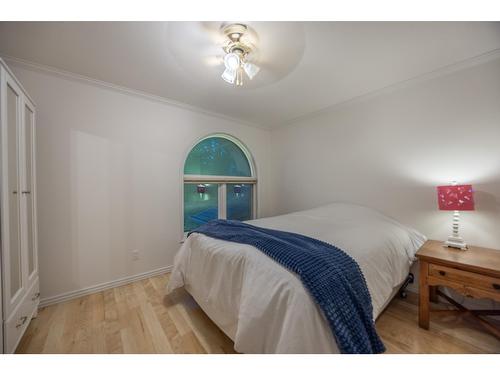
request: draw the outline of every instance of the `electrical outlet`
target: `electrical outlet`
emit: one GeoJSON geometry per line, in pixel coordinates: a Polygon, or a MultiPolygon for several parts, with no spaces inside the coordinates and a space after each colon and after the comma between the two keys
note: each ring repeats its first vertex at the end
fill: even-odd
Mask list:
{"type": "Polygon", "coordinates": [[[134,250],[131,252],[132,256],[132,260],[134,260],[135,261],[140,259],[140,254],[139,250],[134,250]]]}

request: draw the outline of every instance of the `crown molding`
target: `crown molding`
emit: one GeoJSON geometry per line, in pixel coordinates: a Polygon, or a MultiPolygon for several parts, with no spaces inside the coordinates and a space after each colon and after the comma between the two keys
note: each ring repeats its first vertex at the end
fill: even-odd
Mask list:
{"type": "Polygon", "coordinates": [[[237,123],[242,125],[269,131],[269,128],[261,124],[246,121],[219,113],[211,111],[182,102],[173,100],[160,96],[118,85],[61,69],[8,55],[0,54],[0,58],[12,66],[16,66],[22,68],[55,76],[64,79],[78,82],[106,89],[124,94],[175,107],[185,110],[213,117],[220,119],[237,123]]]}
{"type": "Polygon", "coordinates": [[[16,83],[23,92],[26,97],[30,100],[32,104],[36,107],[36,104],[32,97],[29,94],[22,84],[17,78],[3,59],[0,56],[0,64],[8,73],[11,77],[16,83]]]}
{"type": "Polygon", "coordinates": [[[386,86],[346,100],[323,108],[315,111],[310,112],[276,124],[269,129],[278,130],[286,127],[298,125],[302,121],[330,113],[350,105],[363,102],[370,99],[421,83],[430,80],[443,76],[468,68],[478,65],[500,58],[500,48],[492,50],[442,67],[420,75],[401,81],[386,86]]]}
{"type": "Polygon", "coordinates": [[[363,102],[367,100],[427,81],[471,67],[482,64],[500,58],[500,48],[453,63],[420,75],[382,87],[335,104],[280,122],[268,127],[261,124],[247,121],[211,111],[185,103],[137,90],[81,75],[50,66],[19,58],[3,54],[0,54],[1,58],[11,65],[34,71],[56,76],[63,79],[71,80],[107,89],[124,94],[175,107],[185,110],[237,123],[242,125],[269,131],[281,129],[286,127],[299,125],[303,121],[329,113],[331,113],[350,105],[363,102]]]}

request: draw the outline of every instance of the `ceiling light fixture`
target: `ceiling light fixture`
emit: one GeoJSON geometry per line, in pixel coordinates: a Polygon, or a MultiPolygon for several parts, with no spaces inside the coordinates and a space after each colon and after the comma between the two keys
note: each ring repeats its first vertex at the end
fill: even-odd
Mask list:
{"type": "Polygon", "coordinates": [[[231,24],[223,27],[222,32],[228,39],[224,45],[223,48],[226,54],[224,57],[224,63],[225,69],[221,77],[227,82],[239,86],[243,86],[243,71],[247,75],[249,79],[253,79],[261,69],[256,65],[249,61],[249,57],[254,48],[250,43],[242,40],[242,38],[248,30],[247,26],[243,24],[231,24]]]}
{"type": "Polygon", "coordinates": [[[227,54],[224,58],[224,63],[226,68],[230,70],[235,70],[240,66],[241,60],[238,54],[234,52],[232,52],[227,54]]]}

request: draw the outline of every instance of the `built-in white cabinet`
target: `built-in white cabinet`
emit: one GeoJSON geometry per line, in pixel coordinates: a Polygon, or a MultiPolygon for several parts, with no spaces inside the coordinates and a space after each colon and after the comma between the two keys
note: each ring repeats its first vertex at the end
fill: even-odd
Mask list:
{"type": "Polygon", "coordinates": [[[0,353],[10,353],[14,352],[31,319],[36,315],[40,297],[38,275],[36,205],[35,154],[35,106],[29,96],[1,58],[0,60],[0,179],[0,208],[1,294],[0,303],[2,318],[0,353]]]}

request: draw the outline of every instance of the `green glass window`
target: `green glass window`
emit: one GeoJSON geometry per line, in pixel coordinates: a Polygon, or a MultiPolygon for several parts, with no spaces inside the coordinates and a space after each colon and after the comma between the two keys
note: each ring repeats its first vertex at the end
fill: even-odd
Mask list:
{"type": "Polygon", "coordinates": [[[184,183],[184,232],[189,231],[211,220],[218,218],[218,184],[194,184],[184,183]]]}
{"type": "Polygon", "coordinates": [[[253,218],[255,213],[255,187],[256,181],[249,157],[249,152],[235,140],[231,140],[229,136],[212,136],[202,140],[194,146],[187,156],[184,166],[184,187],[183,191],[184,213],[183,232],[188,232],[214,219],[249,220],[253,218]]]}
{"type": "Polygon", "coordinates": [[[249,184],[227,184],[227,195],[226,193],[227,201],[226,205],[227,209],[227,219],[234,220],[241,220],[239,221],[250,220],[252,216],[253,185],[249,184]]]}
{"type": "Polygon", "coordinates": [[[235,143],[228,139],[220,137],[210,137],[199,142],[190,152],[186,160],[184,168],[184,174],[197,175],[237,176],[244,176],[248,177],[252,176],[249,162],[244,152],[235,143]]]}

